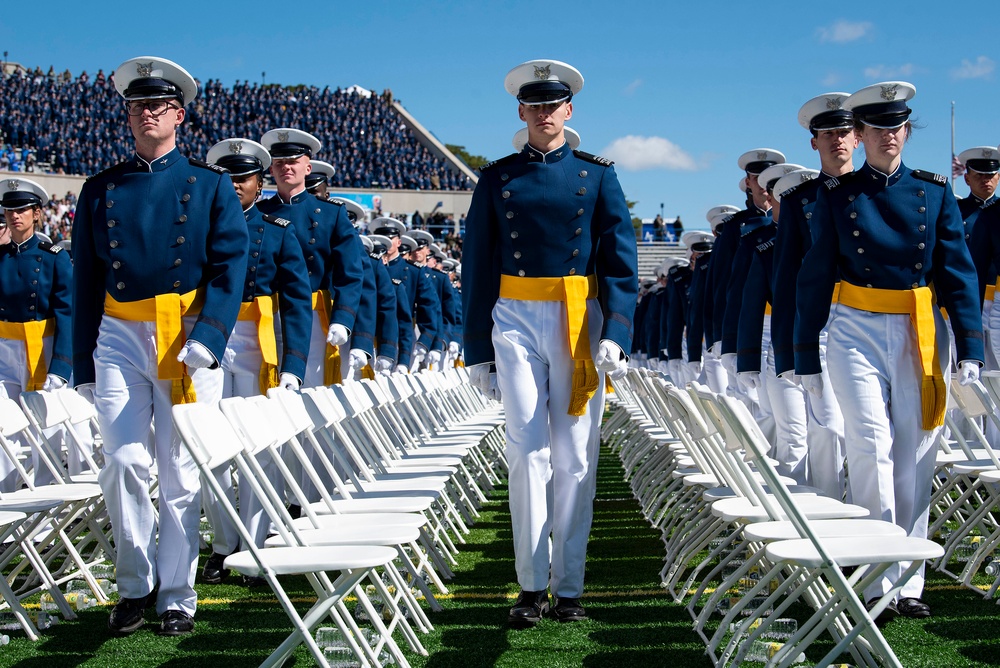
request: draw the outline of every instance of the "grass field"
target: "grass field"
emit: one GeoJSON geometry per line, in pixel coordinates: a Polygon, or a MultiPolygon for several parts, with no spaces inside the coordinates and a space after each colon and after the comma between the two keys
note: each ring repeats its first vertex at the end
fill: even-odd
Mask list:
{"type": "MultiPolygon", "coordinates": [[[[614,455],[602,451],[594,525],[589,549],[586,604],[590,621],[563,625],[546,619],[535,629],[512,631],[505,627],[507,609],[516,595],[509,518],[505,488],[499,488],[462,548],[451,595],[440,599],[445,610],[430,616],[437,629],[422,638],[430,656],[408,656],[414,667],[546,666],[707,668],[710,664],[685,608],[673,603],[658,584],[663,543],[640,515],[614,455]]],[[[84,610],[77,621],[63,623],[45,632],[43,639],[34,644],[19,633],[11,634],[11,643],[0,648],[0,667],[57,668],[64,666],[173,666],[178,668],[256,666],[284,639],[290,626],[269,592],[251,594],[244,587],[198,585],[199,601],[196,633],[174,640],[155,636],[152,610],[146,627],[126,638],[110,638],[106,631],[107,608],[84,610]]],[[[883,631],[906,668],[1000,666],[1000,607],[958,586],[943,576],[930,574],[925,599],[933,606],[934,617],[926,621],[896,620],[883,631]]],[[[311,592],[303,580],[289,582],[289,591],[300,597],[305,608],[311,592]]],[[[300,649],[291,665],[312,665],[311,657],[300,649]]],[[[818,644],[816,651],[829,650],[830,644],[818,644]]]]}

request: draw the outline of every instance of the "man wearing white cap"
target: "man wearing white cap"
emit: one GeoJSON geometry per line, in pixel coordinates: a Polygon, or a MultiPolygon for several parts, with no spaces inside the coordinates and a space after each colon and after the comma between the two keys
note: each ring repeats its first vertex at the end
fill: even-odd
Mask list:
{"type": "Polygon", "coordinates": [[[121,599],[110,615],[109,627],[114,633],[130,633],[142,626],[144,608],[155,601],[162,635],[179,635],[192,631],[197,597],[193,588],[199,545],[200,489],[198,471],[172,430],[170,407],[178,403],[219,401],[224,381],[219,363],[237,319],[247,267],[248,233],[238,197],[223,169],[181,156],[176,147],[176,131],[186,118],[185,107],[198,94],[196,82],[183,68],[162,58],[141,57],[126,61],[115,70],[115,87],[125,100],[126,117],[135,140],[135,156],[87,180],[81,192],[73,227],[74,295],[73,332],[74,380],[92,391],[104,441],[105,466],[99,475],[117,550],[116,573],[121,599]],[[150,469],[155,462],[158,472],[158,513],[149,495],[150,469]]]}
{"type": "MultiPolygon", "coordinates": [[[[798,122],[811,134],[810,145],[819,154],[821,170],[818,178],[803,180],[788,192],[780,192],[781,180],[775,188],[781,199],[781,211],[774,253],[773,303],[771,326],[776,375],[794,379],[794,335],[796,282],[804,256],[811,246],[811,221],[819,189],[826,180],[853,173],[853,154],[859,143],[852,112],[842,107],[849,94],[841,92],[828,92],[810,99],[798,111],[798,122]]],[[[810,484],[821,489],[834,498],[843,498],[847,492],[844,463],[845,457],[844,418],[834,392],[824,392],[818,395],[807,393],[807,438],[809,445],[810,484]]],[[[819,351],[824,382],[829,382],[829,373],[826,361],[827,330],[824,326],[819,339],[819,351]]]]}
{"type": "MultiPolygon", "coordinates": [[[[677,263],[668,270],[667,283],[668,296],[667,301],[668,309],[661,317],[664,333],[664,347],[661,351],[667,370],[674,382],[682,386],[689,380],[694,380],[689,375],[689,371],[684,362],[684,336],[689,307],[689,289],[692,278],[691,259],[692,254],[689,249],[689,258],[677,258],[677,263]]],[[[694,244],[692,235],[712,235],[702,232],[689,232],[682,235],[694,244]]]]}
{"type": "Polygon", "coordinates": [[[635,236],[625,199],[610,161],[568,148],[563,127],[573,114],[572,97],[583,87],[583,78],[575,68],[557,61],[535,59],[512,69],[505,79],[506,90],[517,97],[519,118],[526,123],[530,140],[523,150],[483,167],[468,215],[464,255],[463,315],[466,359],[472,383],[485,393],[504,401],[516,572],[521,592],[507,619],[513,627],[533,626],[549,610],[548,587],[556,598],[551,612],[558,621],[570,622],[586,618],[578,599],[583,595],[586,548],[592,518],[605,372],[617,377],[625,374],[638,286],[635,236]]]}
{"type": "MultiPolygon", "coordinates": [[[[417,270],[421,285],[425,287],[435,305],[433,312],[434,321],[431,327],[420,327],[417,343],[414,347],[411,364],[411,372],[423,367],[426,360],[426,366],[437,368],[442,360],[447,343],[445,339],[446,326],[446,306],[442,301],[442,288],[437,284],[435,275],[425,266],[434,240],[433,236],[427,230],[411,230],[409,235],[416,242],[416,246],[404,260],[417,270]]],[[[448,315],[447,320],[452,320],[448,315]]]]}
{"type": "Polygon", "coordinates": [[[714,391],[718,393],[724,392],[728,384],[728,374],[722,366],[719,356],[711,351],[714,335],[714,292],[712,266],[715,256],[714,251],[715,245],[722,233],[724,225],[740,208],[732,205],[719,205],[706,212],[706,218],[710,224],[713,236],[713,240],[700,265],[700,270],[696,274],[697,281],[692,285],[692,317],[688,325],[688,365],[692,374],[701,379],[714,391]]]}
{"type": "Polygon", "coordinates": [[[305,181],[312,170],[310,159],[322,146],[318,139],[306,132],[291,128],[278,128],[265,133],[260,141],[273,157],[270,169],[277,191],[276,195],[259,203],[258,208],[263,213],[290,220],[302,249],[309,275],[313,298],[313,324],[303,388],[339,383],[348,366],[347,346],[360,304],[363,278],[362,249],[345,207],[331,200],[320,200],[307,192],[305,181]]]}

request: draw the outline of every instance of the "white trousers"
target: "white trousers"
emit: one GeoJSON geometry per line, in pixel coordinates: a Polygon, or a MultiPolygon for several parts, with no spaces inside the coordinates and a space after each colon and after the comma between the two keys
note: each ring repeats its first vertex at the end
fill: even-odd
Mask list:
{"type": "Polygon", "coordinates": [[[763,325],[761,372],[760,376],[762,385],[758,393],[762,399],[766,397],[774,421],[775,429],[774,449],[778,472],[793,479],[800,485],[808,484],[809,475],[807,463],[807,424],[805,392],[802,387],[790,381],[776,376],[775,361],[771,343],[770,328],[770,316],[765,315],[763,325]]]}
{"type": "MultiPolygon", "coordinates": [[[[921,420],[921,376],[916,337],[908,314],[871,313],[836,303],[829,327],[827,357],[831,382],[844,416],[850,491],[854,502],[868,509],[872,518],[893,522],[904,529],[909,536],[926,538],[932,482],[935,464],[935,440],[937,429],[923,430],[921,420]]],[[[948,331],[939,311],[935,309],[937,345],[946,387],[950,380],[948,331]]],[[[866,599],[885,593],[909,564],[901,563],[888,568],[882,580],[866,591],[866,599]]],[[[901,591],[900,597],[921,597],[924,583],[924,569],[922,565],[901,591]]]]}
{"type": "MultiPolygon", "coordinates": [[[[556,597],[579,597],[583,594],[586,548],[592,521],[604,393],[604,373],[599,373],[598,389],[587,405],[585,416],[568,416],[573,364],[569,349],[565,305],[561,302],[511,300],[501,297],[493,310],[494,325],[492,337],[496,356],[497,376],[505,411],[510,498],[517,578],[522,590],[539,591],[549,588],[556,597]]],[[[587,300],[591,354],[596,357],[603,320],[598,300],[587,300]]]]}
{"type": "MultiPolygon", "coordinates": [[[[96,377],[95,404],[104,440],[105,465],[98,478],[106,501],[117,551],[116,574],[121,597],[143,598],[159,583],[159,593],[156,606],[158,615],[173,608],[194,615],[197,597],[193,587],[199,547],[200,487],[198,470],[173,429],[171,414],[171,382],[157,379],[156,323],[123,321],[105,314],[102,320],[94,356],[96,377]],[[159,486],[159,525],[149,493],[150,467],[156,462],[159,486]]],[[[218,403],[222,389],[222,372],[220,368],[194,370],[191,375],[198,402],[218,403]]],[[[194,318],[184,318],[185,332],[193,326],[194,318]]]]}
{"type": "Polygon", "coordinates": [[[705,349],[703,349],[702,358],[703,361],[700,381],[707,385],[714,392],[720,394],[725,392],[728,382],[728,375],[719,358],[705,349]]]}
{"type": "MultiPolygon", "coordinates": [[[[222,398],[237,397],[251,397],[260,395],[259,377],[260,367],[263,361],[259,343],[256,321],[238,321],[229,340],[221,362],[223,381],[222,398]]],[[[233,507],[239,509],[241,520],[254,540],[256,547],[262,547],[270,528],[270,521],[257,498],[247,486],[241,486],[238,503],[236,496],[236,482],[230,468],[226,466],[215,470],[216,479],[226,492],[233,507]]],[[[240,537],[236,526],[223,511],[210,492],[202,484],[203,504],[206,516],[213,529],[213,550],[216,554],[228,555],[240,549],[240,537]]],[[[269,452],[258,454],[257,459],[273,486],[282,494],[283,488],[283,479],[269,452]]]]}
{"type": "MultiPolygon", "coordinates": [[[[26,391],[29,381],[24,341],[0,338],[0,397],[8,398],[19,404],[20,393],[26,391]]],[[[67,438],[64,427],[56,426],[41,430],[49,446],[50,457],[57,466],[63,465],[62,449],[64,444],[68,447],[66,464],[71,475],[76,475],[87,469],[85,460],[72,439],[67,438]]],[[[4,452],[0,450],[0,493],[15,491],[20,485],[19,477],[13,464],[4,452]]],[[[31,449],[32,475],[32,485],[42,486],[54,483],[56,479],[35,451],[31,449]]],[[[93,452],[93,435],[81,428],[75,430],[80,444],[93,452]]],[[[44,358],[47,368],[51,361],[52,336],[42,338],[44,358]]],[[[31,446],[22,436],[18,435],[9,440],[23,450],[31,446]]]]}
{"type": "MultiPolygon", "coordinates": [[[[837,499],[853,499],[847,488],[844,465],[845,451],[844,417],[836,397],[835,391],[824,391],[819,398],[805,391],[807,411],[807,440],[808,446],[809,484],[822,490],[827,495],[837,499]]],[[[832,388],[827,359],[828,331],[825,327],[820,334],[820,356],[824,388],[832,388]]]]}

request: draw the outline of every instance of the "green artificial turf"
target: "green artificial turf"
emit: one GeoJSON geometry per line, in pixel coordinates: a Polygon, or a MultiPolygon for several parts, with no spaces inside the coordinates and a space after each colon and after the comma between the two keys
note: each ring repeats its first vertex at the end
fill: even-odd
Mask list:
{"type": "MultiPolygon", "coordinates": [[[[506,614],[517,593],[506,488],[498,488],[462,547],[450,595],[440,598],[444,611],[430,614],[436,630],[420,637],[430,655],[425,657],[406,652],[413,667],[560,666],[679,666],[683,668],[707,668],[711,664],[683,606],[674,603],[658,583],[664,544],[642,518],[615,455],[603,449],[593,527],[588,557],[586,606],[590,620],[568,625],[544,619],[536,628],[516,631],[506,628],[506,614]]],[[[249,592],[243,586],[198,584],[199,602],[196,632],[180,639],[155,636],[155,614],[147,612],[148,625],[128,638],[111,638],[106,631],[107,608],[86,609],[75,622],[64,622],[43,633],[43,639],[33,644],[20,633],[10,633],[10,644],[0,647],[0,667],[53,668],[64,666],[174,666],[178,668],[256,666],[289,634],[290,626],[269,590],[249,592]]],[[[929,621],[897,620],[882,630],[905,667],[910,668],[968,666],[1000,666],[1000,607],[960,587],[944,575],[929,573],[925,598],[935,612],[929,621]]],[[[304,579],[290,579],[285,587],[307,607],[312,593],[304,579]]],[[[301,648],[287,665],[312,666],[311,656],[301,648]]],[[[814,661],[833,645],[826,639],[816,643],[808,654],[814,661]]]]}

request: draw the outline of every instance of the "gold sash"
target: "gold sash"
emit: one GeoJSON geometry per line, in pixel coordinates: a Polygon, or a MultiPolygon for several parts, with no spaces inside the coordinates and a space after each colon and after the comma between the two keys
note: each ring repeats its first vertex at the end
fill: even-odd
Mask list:
{"type": "Polygon", "coordinates": [[[278,295],[259,295],[251,302],[242,303],[240,309],[238,317],[238,321],[255,321],[257,325],[258,342],[262,356],[262,361],[259,377],[259,383],[261,394],[266,396],[268,388],[278,387],[278,360],[276,339],[274,327],[274,314],[278,309],[278,295]]]}
{"type": "MultiPolygon", "coordinates": [[[[341,359],[339,348],[325,342],[324,365],[324,385],[342,384],[341,359]]],[[[318,312],[325,337],[329,329],[332,310],[332,300],[329,290],[320,290],[312,294],[312,309],[318,312]]]]}
{"type": "Polygon", "coordinates": [[[585,276],[545,277],[524,277],[501,275],[499,297],[530,301],[562,301],[566,306],[569,346],[574,364],[572,380],[572,391],[568,411],[570,415],[581,416],[586,413],[587,404],[597,391],[599,379],[591,354],[586,300],[597,297],[597,279],[595,275],[585,276]]]}
{"type": "Polygon", "coordinates": [[[182,317],[199,313],[204,303],[204,288],[199,289],[183,294],[169,293],[131,302],[119,302],[108,293],[105,300],[105,313],[113,317],[129,321],[154,322],[156,326],[157,358],[158,379],[172,381],[172,402],[177,405],[196,402],[196,394],[185,364],[176,359],[184,344],[186,336],[182,317]]]}
{"type": "Polygon", "coordinates": [[[910,290],[895,290],[863,288],[841,280],[839,299],[842,304],[862,310],[879,313],[909,314],[916,334],[922,375],[921,395],[922,399],[922,429],[929,430],[943,425],[948,393],[941,369],[936,343],[936,328],[934,318],[934,296],[931,287],[920,287],[910,290]]]}
{"type": "Polygon", "coordinates": [[[41,389],[44,384],[47,373],[47,368],[44,358],[43,338],[55,335],[55,318],[22,322],[0,322],[0,338],[24,341],[27,367],[29,373],[27,391],[36,391],[41,389]]]}

